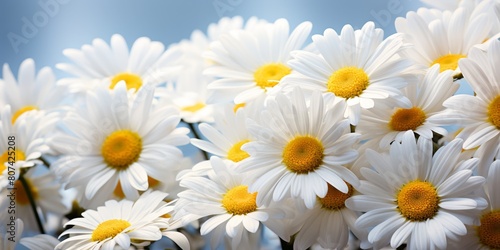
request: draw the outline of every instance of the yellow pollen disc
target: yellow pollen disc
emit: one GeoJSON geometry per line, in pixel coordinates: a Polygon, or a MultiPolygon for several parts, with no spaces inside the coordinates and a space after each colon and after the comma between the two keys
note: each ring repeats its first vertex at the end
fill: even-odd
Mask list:
{"type": "Polygon", "coordinates": [[[435,64],[439,64],[440,66],[440,72],[442,72],[446,70],[456,70],[458,66],[458,62],[461,58],[465,58],[467,56],[460,54],[449,54],[441,57],[432,62],[430,66],[432,66],[435,64]]]}
{"type": "MultiPolygon", "coordinates": [[[[20,180],[16,180],[14,184],[14,187],[16,191],[16,201],[21,205],[29,205],[30,203],[28,196],[25,189],[20,180]]],[[[37,200],[39,196],[38,190],[31,182],[28,178],[24,178],[31,192],[31,194],[34,200],[37,200]]]]}
{"type": "Polygon", "coordinates": [[[354,190],[353,189],[352,185],[346,182],[346,183],[348,187],[348,191],[347,193],[343,193],[334,187],[329,184],[328,185],[328,191],[325,197],[323,198],[319,198],[319,200],[323,208],[330,210],[336,210],[343,209],[345,206],[345,200],[352,196],[354,190]]]}
{"type": "Polygon", "coordinates": [[[390,129],[396,131],[400,131],[415,130],[424,123],[426,119],[426,115],[424,111],[418,107],[413,107],[409,109],[405,109],[401,108],[394,112],[388,125],[390,129]]]}
{"type": "Polygon", "coordinates": [[[236,113],[238,109],[245,107],[246,104],[245,103],[241,103],[239,104],[235,104],[233,108],[233,112],[236,113]]]}
{"type": "Polygon", "coordinates": [[[491,249],[500,249],[500,210],[498,211],[493,211],[489,213],[485,214],[481,217],[481,225],[477,227],[477,231],[479,239],[481,243],[487,246],[491,249]]]}
{"type": "Polygon", "coordinates": [[[291,73],[291,69],[287,66],[281,63],[270,63],[262,66],[257,69],[254,74],[254,79],[257,85],[258,86],[264,89],[266,88],[273,87],[285,76],[291,73]]]}
{"type": "Polygon", "coordinates": [[[5,163],[11,162],[22,161],[26,159],[25,154],[20,150],[15,149],[17,150],[13,151],[5,151],[1,156],[0,154],[0,175],[6,168],[5,163]],[[10,157],[15,157],[15,159],[13,160],[8,158],[10,157]],[[13,153],[11,152],[15,152],[15,154],[13,153]],[[10,156],[9,153],[10,152],[10,156]]]}
{"type": "Polygon", "coordinates": [[[488,116],[488,120],[499,129],[500,129],[500,95],[496,96],[493,101],[489,104],[488,109],[488,113],[487,111],[488,116]]]}
{"type": "Polygon", "coordinates": [[[140,154],[142,150],[142,140],[140,136],[136,133],[128,130],[119,130],[110,134],[104,141],[101,149],[101,153],[107,165],[118,170],[122,170],[126,168],[139,159],[140,154]]]}
{"type": "Polygon", "coordinates": [[[250,156],[247,152],[241,149],[241,146],[250,141],[248,140],[243,140],[237,143],[236,143],[229,149],[227,157],[230,160],[234,162],[238,162],[250,156]]]}
{"type": "Polygon", "coordinates": [[[14,124],[15,122],[18,118],[19,117],[26,112],[34,110],[38,110],[39,109],[35,106],[29,105],[21,108],[14,113],[12,117],[11,123],[14,124]]]}
{"type": "Polygon", "coordinates": [[[204,103],[199,102],[199,103],[194,104],[194,105],[184,107],[180,110],[184,111],[191,112],[193,113],[196,112],[200,110],[206,106],[204,103]]]}
{"type": "Polygon", "coordinates": [[[142,81],[141,77],[135,74],[129,73],[120,73],[118,74],[112,78],[111,83],[109,88],[112,89],[121,81],[125,81],[125,82],[127,89],[134,89],[137,91],[142,85],[142,81]]]}
{"type": "Polygon", "coordinates": [[[95,242],[95,241],[99,242],[109,238],[112,238],[122,232],[131,225],[128,221],[120,219],[111,219],[100,223],[92,233],[91,240],[95,242]]]}
{"type": "Polygon", "coordinates": [[[256,201],[257,192],[251,193],[248,192],[248,187],[245,185],[240,185],[231,189],[225,194],[223,196],[222,202],[222,206],[226,209],[228,213],[235,215],[244,215],[253,212],[257,210],[257,206],[256,201]]]}
{"type": "Polygon", "coordinates": [[[283,151],[283,162],[288,169],[293,172],[300,174],[304,174],[314,170],[319,167],[323,160],[323,156],[324,148],[321,142],[315,138],[307,136],[298,136],[288,142],[283,151]]]}
{"type": "Polygon", "coordinates": [[[348,99],[358,96],[368,87],[369,83],[369,78],[363,69],[355,67],[345,67],[340,69],[339,69],[332,74],[328,80],[327,85],[328,91],[333,93],[338,96],[348,99]]]}
{"type": "Polygon", "coordinates": [[[423,221],[430,219],[434,217],[438,211],[439,197],[435,188],[431,183],[418,180],[416,180],[408,183],[403,186],[397,195],[397,201],[398,208],[401,214],[407,219],[411,221],[423,221]]]}

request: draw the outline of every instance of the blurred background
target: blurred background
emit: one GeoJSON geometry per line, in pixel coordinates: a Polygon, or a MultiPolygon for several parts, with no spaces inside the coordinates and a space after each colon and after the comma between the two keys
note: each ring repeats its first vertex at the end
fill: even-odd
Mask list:
{"type": "Polygon", "coordinates": [[[166,46],[188,38],[193,30],[199,29],[205,32],[208,24],[216,22],[222,17],[239,15],[246,19],[255,16],[271,21],[281,18],[287,18],[292,28],[304,21],[310,21],[314,24],[312,34],[322,33],[326,28],[333,28],[338,31],[346,24],[350,24],[355,28],[361,28],[366,21],[374,21],[377,27],[384,29],[386,36],[394,33],[394,19],[399,16],[405,16],[406,12],[422,6],[419,0],[352,0],[346,1],[314,0],[310,1],[300,0],[154,0],[141,1],[130,0],[1,0],[0,5],[0,64],[8,63],[16,75],[20,63],[25,59],[30,57],[34,59],[38,69],[44,66],[51,66],[58,77],[67,76],[53,67],[60,62],[70,62],[61,54],[64,48],[80,48],[84,44],[90,44],[94,38],[101,38],[108,42],[113,34],[118,33],[124,36],[130,46],[138,37],[146,36],[154,40],[163,42],[166,46]]]}

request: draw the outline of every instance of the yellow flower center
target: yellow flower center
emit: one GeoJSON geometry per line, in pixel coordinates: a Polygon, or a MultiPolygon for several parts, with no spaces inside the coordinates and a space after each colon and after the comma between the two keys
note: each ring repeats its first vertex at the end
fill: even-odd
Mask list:
{"type": "Polygon", "coordinates": [[[231,189],[225,194],[223,196],[222,202],[222,206],[226,209],[228,213],[235,215],[244,215],[253,212],[257,210],[257,206],[256,201],[257,192],[251,193],[248,192],[248,187],[245,185],[240,185],[231,189]]]}
{"type": "Polygon", "coordinates": [[[389,125],[390,129],[397,131],[401,131],[414,130],[416,129],[424,123],[426,119],[426,115],[424,111],[418,107],[414,107],[407,109],[401,108],[394,112],[388,125],[389,125]]]}
{"type": "Polygon", "coordinates": [[[460,54],[449,54],[440,57],[434,61],[432,62],[430,66],[432,66],[435,64],[439,64],[440,66],[440,72],[442,72],[446,70],[456,70],[458,66],[458,62],[461,58],[465,58],[467,56],[460,54]]]}
{"type": "Polygon", "coordinates": [[[348,187],[348,191],[347,193],[343,193],[334,187],[329,184],[328,185],[328,191],[325,197],[323,198],[319,198],[320,203],[324,209],[333,210],[339,210],[344,208],[345,206],[345,200],[352,196],[354,190],[353,189],[352,185],[346,182],[346,183],[348,187]]]}
{"type": "Polygon", "coordinates": [[[355,67],[345,67],[340,69],[339,69],[332,74],[328,80],[327,85],[328,91],[333,93],[338,96],[348,99],[358,96],[368,87],[369,83],[369,78],[363,69],[355,67]]]}
{"type": "Polygon", "coordinates": [[[491,249],[500,249],[500,211],[492,211],[492,212],[485,214],[481,217],[481,225],[476,228],[479,238],[481,243],[487,246],[491,249]]]}
{"type": "Polygon", "coordinates": [[[288,142],[283,151],[283,162],[290,171],[300,174],[304,174],[314,170],[319,167],[323,160],[323,156],[324,148],[321,142],[317,139],[312,137],[306,136],[298,136],[288,142]]]}
{"type": "Polygon", "coordinates": [[[137,91],[143,85],[141,77],[135,74],[129,73],[120,73],[118,74],[112,78],[111,83],[109,88],[112,89],[121,81],[124,81],[126,85],[127,89],[134,89],[137,91]]]}
{"type": "Polygon", "coordinates": [[[92,233],[91,238],[91,240],[95,242],[95,241],[99,242],[109,238],[112,238],[122,232],[131,225],[128,221],[120,219],[111,219],[100,223],[92,233]]]}
{"type": "Polygon", "coordinates": [[[398,208],[401,214],[407,219],[411,221],[423,221],[430,219],[434,217],[438,211],[439,197],[435,188],[431,183],[418,180],[416,180],[408,183],[403,186],[397,195],[397,201],[398,208]]]}
{"type": "MultiPolygon", "coordinates": [[[[25,189],[20,180],[16,180],[14,184],[14,187],[16,191],[16,201],[21,205],[29,205],[30,203],[28,196],[25,189]]],[[[34,200],[37,200],[39,196],[38,190],[31,182],[28,178],[24,178],[31,192],[31,194],[34,200]]]]}
{"type": "Polygon", "coordinates": [[[128,130],[119,130],[110,134],[105,140],[102,145],[101,153],[107,165],[118,170],[122,170],[126,168],[138,160],[139,157],[142,150],[142,140],[140,136],[136,133],[128,130]]]}
{"type": "Polygon", "coordinates": [[[262,66],[257,69],[254,74],[254,79],[257,85],[258,86],[264,89],[266,88],[273,87],[278,84],[281,79],[285,76],[291,73],[291,69],[287,66],[281,63],[270,63],[262,66]]]}
{"type": "Polygon", "coordinates": [[[199,103],[194,104],[194,105],[184,107],[180,110],[184,111],[191,112],[193,113],[196,112],[200,110],[206,106],[204,103],[199,102],[199,103]]]}
{"type": "Polygon", "coordinates": [[[24,152],[20,150],[16,149],[15,151],[11,151],[6,150],[1,156],[0,154],[0,175],[6,168],[5,163],[8,163],[10,159],[11,160],[10,162],[14,162],[14,163],[18,161],[22,161],[26,159],[24,152]],[[12,158],[16,158],[13,161],[12,160],[12,158]],[[11,152],[15,152],[15,154],[14,154],[11,152]],[[11,159],[8,158],[11,157],[11,159]],[[9,154],[10,151],[10,155],[9,154]]]}
{"type": "Polygon", "coordinates": [[[234,162],[238,162],[250,156],[247,152],[241,149],[241,146],[250,141],[248,140],[243,140],[237,143],[236,143],[229,149],[227,157],[230,160],[234,162]]]}
{"type": "Polygon", "coordinates": [[[23,114],[29,111],[35,110],[39,110],[38,109],[37,107],[32,105],[28,105],[21,108],[14,113],[11,119],[12,124],[14,124],[17,119],[23,114]]]}
{"type": "Polygon", "coordinates": [[[236,113],[238,109],[245,107],[246,104],[245,103],[241,103],[239,104],[235,104],[233,108],[233,112],[236,113]]]}
{"type": "Polygon", "coordinates": [[[494,98],[492,102],[489,104],[488,109],[488,113],[487,111],[488,116],[488,120],[499,129],[500,129],[500,95],[498,95],[498,96],[494,98]]]}

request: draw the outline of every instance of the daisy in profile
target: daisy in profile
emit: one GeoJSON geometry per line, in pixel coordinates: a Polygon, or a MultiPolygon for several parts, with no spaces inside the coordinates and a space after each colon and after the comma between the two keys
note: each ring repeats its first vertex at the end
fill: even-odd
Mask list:
{"type": "Polygon", "coordinates": [[[344,165],[354,161],[358,155],[357,151],[353,149],[359,138],[358,134],[350,133],[349,121],[343,118],[344,103],[335,101],[335,96],[331,95],[324,96],[318,91],[313,92],[309,105],[306,104],[306,100],[300,88],[294,88],[289,98],[283,94],[278,94],[275,100],[269,100],[266,110],[262,111],[259,124],[255,121],[248,123],[248,130],[255,140],[247,143],[241,147],[251,156],[238,163],[237,169],[255,177],[255,181],[250,187],[250,192],[258,192],[257,204],[269,204],[271,200],[279,201],[287,197],[296,197],[302,200],[308,208],[312,208],[316,202],[316,196],[323,198],[327,193],[329,184],[344,193],[349,193],[347,182],[354,186],[358,185],[359,179],[344,165]]]}
{"type": "Polygon", "coordinates": [[[403,94],[409,99],[412,105],[411,108],[402,107],[388,99],[377,103],[377,108],[364,111],[359,124],[356,128],[356,132],[361,133],[361,140],[369,140],[369,145],[384,149],[388,149],[390,145],[393,141],[400,142],[402,137],[406,131],[411,130],[418,134],[423,138],[430,140],[433,138],[433,132],[443,135],[447,134],[447,130],[429,121],[432,116],[445,109],[442,105],[445,100],[453,95],[460,85],[453,82],[453,72],[449,70],[439,74],[439,65],[433,65],[417,84],[411,84],[402,90],[403,94]]]}
{"type": "Polygon", "coordinates": [[[152,107],[154,87],[147,85],[140,89],[133,100],[129,102],[128,94],[124,83],[120,83],[113,91],[109,91],[107,87],[101,86],[86,96],[87,106],[68,113],[63,122],[67,129],[54,138],[52,145],[63,156],[52,164],[53,169],[65,184],[66,188],[77,187],[85,187],[85,198],[90,200],[98,193],[103,197],[110,197],[119,182],[126,199],[137,200],[140,191],[145,191],[150,185],[148,179],[162,180],[170,174],[169,169],[178,164],[182,158],[182,151],[176,146],[188,144],[188,128],[176,128],[180,120],[177,110],[171,106],[159,107],[152,107]]]}
{"type": "Polygon", "coordinates": [[[457,124],[464,128],[457,136],[465,140],[463,147],[466,150],[477,148],[475,156],[481,159],[478,170],[479,174],[485,176],[488,172],[488,168],[493,161],[494,157],[498,157],[500,137],[500,77],[497,73],[500,69],[500,65],[498,62],[498,55],[500,52],[500,41],[492,41],[489,46],[486,52],[476,48],[472,48],[467,59],[460,60],[459,64],[465,78],[470,85],[475,94],[474,96],[461,94],[453,96],[446,100],[443,105],[447,108],[444,112],[433,117],[432,122],[442,125],[450,125],[457,124]]]}
{"type": "MultiPolygon", "coordinates": [[[[134,202],[126,199],[120,201],[110,200],[96,210],[88,210],[82,213],[82,218],[73,219],[64,226],[72,225],[73,227],[63,232],[59,237],[67,235],[70,236],[55,247],[55,249],[73,250],[80,249],[114,249],[119,246],[122,249],[128,249],[132,246],[138,247],[142,247],[150,245],[150,243],[161,239],[163,235],[161,229],[168,227],[168,219],[161,217],[171,212],[172,206],[162,200],[168,195],[159,191],[148,191],[141,195],[138,200],[134,202]]],[[[170,239],[181,244],[178,245],[183,249],[189,249],[189,244],[183,244],[186,242],[185,238],[177,238],[180,233],[170,239]]]]}
{"type": "Polygon", "coordinates": [[[298,86],[311,90],[318,90],[324,93],[332,93],[346,104],[345,116],[354,125],[358,125],[361,109],[368,109],[374,107],[374,99],[383,99],[400,95],[400,89],[406,86],[405,76],[412,64],[408,61],[401,59],[397,54],[402,51],[403,43],[401,35],[396,34],[384,39],[383,29],[376,29],[373,22],[368,22],[359,30],[354,31],[351,25],[345,25],[339,35],[332,29],[325,30],[323,35],[313,35],[313,43],[319,52],[319,54],[303,51],[298,51],[292,54],[294,58],[288,63],[297,73],[283,79],[283,86],[298,86]]]}
{"type": "Polygon", "coordinates": [[[451,246],[457,248],[479,250],[500,249],[500,233],[498,229],[498,226],[500,222],[500,197],[498,194],[498,181],[500,178],[500,160],[496,160],[489,168],[489,172],[486,178],[486,182],[484,186],[486,197],[488,201],[488,207],[482,211],[479,217],[480,224],[467,227],[467,235],[452,243],[451,246]]]}
{"type": "Polygon", "coordinates": [[[36,110],[40,110],[48,112],[53,111],[64,111],[63,102],[67,95],[67,88],[56,83],[55,76],[50,67],[45,67],[36,72],[35,67],[35,63],[33,59],[26,59],[20,64],[17,80],[14,76],[8,64],[4,64],[3,69],[3,83],[5,91],[0,91],[0,103],[11,105],[12,119],[12,124],[16,121],[18,117],[27,112],[36,110]]]}
{"type": "Polygon", "coordinates": [[[65,49],[62,53],[74,63],[60,63],[56,65],[57,68],[70,74],[74,77],[60,79],[61,85],[67,85],[71,92],[78,92],[87,91],[93,88],[97,85],[104,85],[110,89],[112,89],[121,81],[125,82],[127,89],[135,89],[135,92],[142,86],[148,83],[156,85],[166,82],[178,68],[172,65],[179,56],[178,50],[170,50],[165,52],[164,46],[161,42],[153,41],[146,37],[141,37],[137,39],[129,50],[128,46],[125,40],[121,35],[116,34],[111,37],[109,45],[103,40],[98,38],[93,40],[91,45],[87,44],[82,46],[81,50],[75,49],[65,49]]]}
{"type": "Polygon", "coordinates": [[[312,26],[311,22],[304,22],[300,24],[290,33],[290,28],[287,20],[279,19],[271,24],[259,25],[249,30],[236,31],[220,37],[218,41],[212,43],[211,48],[205,55],[207,59],[213,61],[213,66],[205,70],[205,74],[219,78],[208,85],[209,93],[208,102],[212,103],[217,102],[234,103],[238,104],[250,102],[265,95],[279,83],[283,77],[291,73],[292,69],[286,63],[291,57],[289,52],[303,48],[304,43],[309,37],[312,26]]]}
{"type": "Polygon", "coordinates": [[[348,208],[357,211],[366,212],[356,220],[355,226],[359,228],[369,228],[368,240],[376,249],[389,245],[395,249],[405,242],[410,249],[446,249],[449,239],[455,239],[466,234],[465,224],[471,224],[479,209],[484,209],[487,205],[486,200],[474,194],[482,187],[485,178],[471,175],[478,162],[477,158],[461,161],[460,156],[463,140],[457,139],[439,149],[433,156],[431,142],[427,140],[420,140],[416,143],[413,131],[408,131],[403,135],[402,143],[393,143],[389,154],[381,154],[371,150],[366,150],[367,157],[373,168],[364,168],[360,170],[365,179],[357,189],[361,194],[350,197],[345,203],[348,208]]]}
{"type": "Polygon", "coordinates": [[[8,171],[15,167],[15,176],[17,180],[20,173],[20,168],[32,167],[42,163],[39,159],[42,155],[51,152],[49,144],[51,137],[47,137],[47,134],[52,132],[55,128],[55,124],[58,120],[58,115],[55,113],[45,114],[42,112],[34,112],[28,113],[20,117],[18,121],[12,124],[13,117],[10,105],[5,105],[1,111],[0,134],[0,189],[5,188],[10,182],[8,179],[8,171]],[[16,156],[14,160],[8,158],[16,156]],[[16,149],[9,148],[9,145],[16,149]]]}
{"type": "Polygon", "coordinates": [[[210,163],[215,173],[216,174],[209,177],[192,177],[186,178],[181,181],[181,185],[188,190],[179,193],[179,199],[176,208],[177,213],[174,217],[184,218],[188,222],[194,219],[212,216],[201,225],[200,231],[203,236],[211,232],[211,246],[213,250],[220,244],[221,244],[226,236],[230,239],[232,249],[249,249],[247,244],[251,244],[249,237],[255,234],[261,225],[270,219],[277,219],[285,217],[285,212],[275,207],[259,206],[256,201],[257,192],[249,192],[248,188],[248,184],[243,174],[237,174],[233,168],[216,156],[210,158],[210,163]]]}
{"type": "Polygon", "coordinates": [[[13,182],[15,184],[10,188],[14,189],[3,189],[1,193],[0,203],[0,207],[6,210],[10,203],[9,193],[13,190],[15,190],[16,207],[16,217],[21,218],[24,222],[26,228],[32,231],[39,231],[35,216],[38,216],[42,221],[47,221],[49,213],[61,217],[70,211],[69,205],[63,200],[62,189],[61,185],[54,174],[48,170],[45,166],[38,165],[35,167],[30,168],[21,176],[22,180],[18,179],[13,182]],[[37,208],[38,215],[35,215],[28,195],[28,191],[33,199],[37,208]]]}
{"type": "Polygon", "coordinates": [[[415,12],[411,11],[406,14],[406,18],[398,17],[395,22],[397,32],[404,34],[404,41],[413,44],[411,48],[403,52],[404,57],[409,58],[419,65],[424,68],[428,68],[436,64],[440,65],[440,71],[453,70],[456,76],[462,72],[457,61],[467,57],[470,49],[475,45],[481,44],[488,38],[492,25],[488,15],[485,13],[475,13],[473,16],[471,12],[462,7],[452,11],[446,11],[442,13],[440,18],[429,19],[427,15],[423,15],[424,11],[415,12]]]}

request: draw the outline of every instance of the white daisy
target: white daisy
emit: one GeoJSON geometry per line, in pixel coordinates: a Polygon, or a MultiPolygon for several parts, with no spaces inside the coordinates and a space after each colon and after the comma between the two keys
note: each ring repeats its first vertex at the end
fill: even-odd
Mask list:
{"type": "Polygon", "coordinates": [[[15,122],[19,116],[26,112],[34,110],[55,111],[59,111],[63,110],[63,102],[67,95],[67,88],[56,83],[55,76],[50,67],[45,67],[37,72],[35,70],[35,62],[31,59],[26,59],[20,65],[17,80],[14,76],[8,64],[4,64],[3,69],[3,79],[4,91],[0,92],[0,103],[11,105],[12,113],[12,122],[15,122]]]}
{"type": "Polygon", "coordinates": [[[267,108],[261,114],[260,123],[253,122],[248,124],[248,130],[255,140],[247,143],[241,147],[251,156],[238,163],[237,169],[248,173],[257,180],[249,187],[251,192],[258,191],[257,204],[269,204],[270,200],[279,201],[286,197],[300,197],[305,203],[308,208],[312,208],[316,200],[316,196],[323,197],[327,194],[329,184],[344,193],[348,193],[348,187],[344,180],[356,186],[359,182],[357,177],[348,169],[344,165],[355,160],[359,153],[351,147],[358,141],[359,135],[350,133],[349,121],[342,117],[344,106],[344,102],[336,102],[334,95],[327,95],[323,97],[319,91],[314,91],[309,105],[306,105],[306,100],[300,89],[296,88],[292,91],[291,99],[282,94],[277,95],[275,100],[269,100],[267,108]]]}
{"type": "Polygon", "coordinates": [[[358,213],[348,209],[345,205],[345,201],[354,194],[355,191],[352,185],[348,184],[349,190],[347,193],[343,193],[328,184],[328,191],[325,197],[321,198],[318,197],[318,201],[315,206],[304,214],[300,215],[303,219],[303,224],[299,232],[295,235],[294,242],[294,249],[306,249],[310,247],[315,243],[319,243],[322,248],[331,249],[344,249],[348,243],[351,230],[362,242],[361,247],[364,249],[371,247],[366,240],[367,230],[360,230],[354,226],[355,222],[358,217],[358,213]]]}
{"type": "MultiPolygon", "coordinates": [[[[159,191],[148,192],[141,195],[137,201],[133,202],[129,200],[122,200],[118,202],[114,200],[110,200],[96,210],[88,210],[82,213],[83,218],[72,219],[64,226],[73,225],[73,227],[63,232],[60,237],[67,235],[70,236],[55,247],[57,249],[63,249],[67,250],[78,249],[113,249],[118,246],[124,249],[129,249],[132,245],[138,247],[143,247],[162,238],[162,233],[161,228],[168,228],[168,219],[161,217],[171,212],[172,206],[163,201],[167,194],[159,191]]],[[[179,244],[184,249],[189,249],[189,245],[179,244]]],[[[178,240],[175,236],[172,240],[178,240]]]]}
{"type": "Polygon", "coordinates": [[[206,34],[199,30],[193,31],[189,40],[184,40],[170,47],[169,50],[179,49],[182,55],[175,65],[183,66],[177,73],[175,84],[169,84],[168,89],[164,94],[163,101],[171,102],[181,110],[181,117],[184,121],[192,123],[197,122],[213,122],[213,105],[207,103],[207,85],[216,78],[202,74],[204,70],[212,65],[213,62],[205,59],[202,55],[210,50],[210,43],[217,40],[223,35],[235,30],[239,30],[243,29],[243,20],[241,16],[237,16],[232,18],[226,17],[221,18],[218,23],[213,23],[209,25],[206,34]]]}
{"type": "Polygon", "coordinates": [[[202,224],[200,231],[203,236],[211,232],[211,246],[214,250],[222,241],[224,236],[228,236],[230,238],[232,249],[237,249],[242,242],[249,242],[248,238],[252,234],[256,233],[261,224],[272,218],[282,218],[286,215],[280,209],[257,205],[256,200],[257,193],[250,193],[248,190],[248,185],[243,175],[235,173],[232,167],[228,165],[218,157],[214,156],[210,160],[211,165],[216,174],[210,178],[200,177],[194,177],[186,178],[181,181],[181,186],[185,187],[189,189],[178,194],[180,198],[177,204],[176,210],[179,214],[174,216],[174,218],[184,216],[187,212],[188,216],[184,219],[190,221],[194,218],[203,218],[209,216],[213,216],[202,224]]]}
{"type": "Polygon", "coordinates": [[[496,160],[490,167],[486,182],[484,186],[485,190],[485,196],[488,200],[489,206],[483,210],[478,218],[480,220],[480,224],[473,226],[467,226],[467,235],[452,243],[452,247],[475,250],[500,249],[500,233],[497,228],[500,223],[500,197],[498,191],[498,181],[500,178],[500,160],[496,160]]]}
{"type": "Polygon", "coordinates": [[[458,63],[459,60],[467,57],[470,49],[475,45],[480,44],[488,38],[492,26],[487,13],[474,13],[462,7],[452,11],[444,11],[439,18],[429,19],[423,10],[416,12],[411,11],[406,14],[406,18],[398,17],[395,22],[397,32],[404,34],[405,42],[413,44],[410,49],[403,51],[404,56],[412,60],[424,68],[428,68],[435,64],[439,64],[441,72],[445,70],[453,70],[457,76],[461,73],[458,63]]]}
{"type": "Polygon", "coordinates": [[[82,46],[81,50],[73,49],[66,49],[62,52],[75,64],[64,63],[60,63],[55,66],[59,69],[65,71],[74,76],[70,78],[65,78],[60,80],[61,84],[68,85],[71,92],[76,92],[87,91],[93,88],[97,85],[104,85],[111,89],[115,87],[119,81],[124,81],[128,89],[133,89],[137,90],[146,83],[157,85],[169,80],[172,75],[179,68],[172,65],[179,56],[178,50],[171,50],[164,52],[164,46],[161,42],[153,41],[146,37],[142,37],[137,39],[129,50],[126,41],[121,35],[116,34],[112,36],[109,46],[103,39],[94,39],[91,46],[87,44],[82,46]]]}
{"type": "Polygon", "coordinates": [[[374,106],[374,99],[384,99],[390,96],[396,97],[401,94],[399,90],[408,84],[405,80],[407,71],[412,64],[408,61],[401,59],[397,55],[403,48],[402,36],[396,34],[384,39],[383,29],[376,29],[373,22],[368,22],[359,30],[354,31],[351,25],[345,25],[339,35],[332,29],[325,30],[323,35],[313,35],[313,42],[320,54],[303,51],[293,53],[294,60],[289,61],[289,65],[300,74],[293,74],[283,79],[283,86],[299,86],[306,89],[319,90],[325,93],[333,93],[347,104],[345,115],[353,125],[357,125],[361,109],[368,109],[374,106]]]}
{"type": "Polygon", "coordinates": [[[493,41],[490,45],[487,52],[474,48],[471,50],[467,59],[460,60],[459,64],[463,72],[464,77],[470,85],[476,96],[466,95],[456,95],[451,97],[442,104],[447,108],[444,112],[433,117],[432,122],[441,125],[458,125],[465,128],[457,136],[465,139],[463,147],[467,150],[479,147],[474,156],[480,157],[483,163],[479,164],[478,170],[480,175],[486,176],[489,166],[499,151],[500,139],[500,76],[498,72],[500,69],[500,63],[497,58],[500,53],[500,41],[493,41]]]}
{"type": "Polygon", "coordinates": [[[363,168],[361,172],[366,181],[362,180],[358,190],[363,195],[356,195],[346,200],[346,206],[356,211],[366,212],[358,218],[355,227],[370,229],[368,240],[377,248],[383,247],[389,244],[395,249],[406,241],[410,249],[446,249],[448,239],[453,239],[466,234],[466,228],[464,224],[472,224],[477,210],[486,207],[487,203],[484,199],[474,194],[484,182],[484,177],[471,175],[478,162],[477,158],[459,162],[463,139],[457,139],[440,149],[432,156],[432,143],[428,140],[420,140],[416,143],[413,131],[407,131],[402,138],[402,143],[395,143],[391,146],[390,154],[380,154],[372,150],[366,151],[367,157],[373,168],[363,168]]]}
{"type": "Polygon", "coordinates": [[[14,124],[12,124],[13,117],[11,111],[10,105],[8,105],[1,110],[0,137],[0,190],[8,185],[12,186],[13,183],[8,179],[10,175],[15,176],[16,180],[21,172],[19,168],[32,167],[39,163],[43,163],[39,159],[42,155],[51,151],[51,148],[47,145],[50,138],[45,136],[54,130],[54,126],[58,119],[57,113],[46,114],[43,112],[34,112],[24,115],[14,124]],[[8,173],[13,170],[14,175],[8,173]]]}
{"type": "Polygon", "coordinates": [[[140,191],[145,191],[149,186],[148,177],[158,180],[166,178],[170,173],[171,167],[177,165],[182,158],[182,151],[175,146],[188,144],[188,128],[175,128],[179,123],[178,111],[172,107],[152,107],[154,89],[151,85],[147,85],[140,89],[133,101],[129,102],[125,84],[121,83],[112,91],[108,91],[107,87],[101,86],[97,88],[95,92],[89,92],[87,96],[87,107],[70,112],[64,120],[67,131],[54,138],[53,144],[62,157],[52,164],[54,170],[66,184],[66,188],[85,186],[85,199],[92,199],[97,192],[109,198],[119,181],[124,194],[127,198],[133,200],[137,199],[140,191]]]}
{"type": "Polygon", "coordinates": [[[407,130],[412,130],[423,138],[430,140],[433,138],[433,132],[443,135],[447,133],[446,129],[438,126],[427,119],[444,109],[442,105],[445,100],[453,95],[460,85],[453,82],[453,72],[449,70],[439,74],[439,65],[434,65],[418,83],[408,85],[402,92],[411,102],[411,108],[402,107],[390,100],[377,102],[377,108],[371,109],[364,111],[359,124],[356,128],[356,132],[361,134],[361,140],[370,140],[372,145],[383,149],[387,149],[393,141],[400,142],[403,135],[407,130]]]}
{"type": "Polygon", "coordinates": [[[45,234],[41,234],[31,237],[25,237],[21,238],[24,230],[24,223],[19,217],[13,221],[13,226],[6,225],[8,226],[5,229],[3,224],[0,228],[0,249],[5,250],[13,250],[17,249],[18,243],[30,249],[45,250],[53,250],[59,242],[57,239],[50,235],[45,234]]]}
{"type": "Polygon", "coordinates": [[[0,200],[0,207],[6,211],[8,206],[12,204],[8,195],[13,195],[15,197],[16,205],[16,216],[24,221],[26,229],[34,231],[43,230],[38,228],[36,218],[25,185],[29,188],[29,192],[37,208],[38,217],[40,218],[42,223],[47,221],[49,212],[60,217],[66,214],[70,211],[70,207],[63,201],[62,188],[55,175],[42,165],[38,165],[38,166],[30,168],[24,173],[20,179],[16,180],[12,189],[6,188],[2,190],[0,200]]]}
{"type": "Polygon", "coordinates": [[[282,78],[292,72],[291,68],[286,64],[290,57],[290,52],[301,48],[308,37],[312,27],[311,22],[304,22],[299,25],[290,33],[288,21],[284,19],[279,19],[272,24],[260,25],[250,30],[234,32],[223,36],[211,45],[211,50],[205,54],[207,59],[211,60],[215,63],[204,72],[208,75],[220,78],[208,84],[209,92],[208,102],[245,103],[252,101],[261,96],[265,96],[267,92],[279,83],[282,78]]]}

